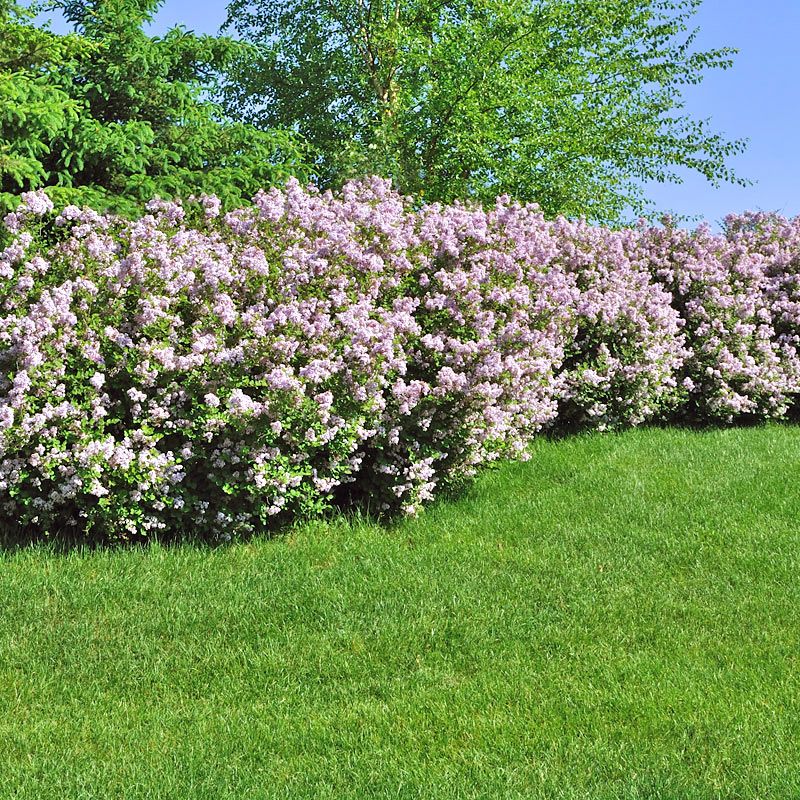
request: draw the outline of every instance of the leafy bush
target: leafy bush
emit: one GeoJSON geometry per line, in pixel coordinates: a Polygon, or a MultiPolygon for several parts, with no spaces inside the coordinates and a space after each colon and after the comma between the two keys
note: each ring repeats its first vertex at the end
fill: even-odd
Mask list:
{"type": "Polygon", "coordinates": [[[729,215],[725,221],[726,238],[736,247],[758,254],[765,259],[764,266],[767,275],[766,300],[771,316],[776,346],[789,387],[790,402],[795,416],[797,412],[798,396],[797,387],[800,383],[800,216],[790,220],[774,213],[751,212],[739,215],[729,215]]]}
{"type": "Polygon", "coordinates": [[[797,398],[800,331],[800,222],[757,214],[729,219],[723,235],[665,227],[610,230],[563,219],[547,221],[536,206],[520,206],[501,196],[492,208],[437,204],[415,208],[380,178],[347,184],[337,196],[289,182],[284,190],[261,191],[250,206],[222,215],[217,197],[189,198],[185,204],[152,200],[145,216],[133,221],[70,206],[56,215],[45,193],[28,193],[4,222],[12,243],[0,253],[0,527],[6,535],[68,533],[101,540],[188,535],[217,539],[257,530],[350,501],[366,503],[375,511],[413,513],[426,501],[501,457],[524,457],[530,440],[546,426],[613,428],[677,416],[715,420],[784,415],[797,398]]]}
{"type": "Polygon", "coordinates": [[[683,384],[690,394],[684,413],[695,419],[732,421],[737,418],[778,418],[785,414],[797,387],[791,363],[795,358],[794,352],[788,352],[778,339],[774,324],[771,269],[767,255],[744,246],[738,237],[713,235],[705,225],[692,232],[674,227],[668,221],[665,227],[645,229],[641,240],[642,258],[649,261],[654,277],[671,293],[673,306],[683,318],[691,353],[684,366],[683,384]]]}
{"type": "Polygon", "coordinates": [[[559,218],[552,224],[551,233],[559,248],[557,262],[560,269],[575,277],[579,291],[576,308],[576,329],[568,347],[562,378],[560,422],[574,426],[592,427],[602,430],[636,424],[667,415],[678,403],[684,393],[678,381],[680,371],[688,355],[682,330],[683,321],[671,304],[671,296],[653,281],[647,260],[638,257],[639,236],[635,230],[616,231],[559,218]]]}
{"type": "Polygon", "coordinates": [[[42,193],[26,195],[21,209],[6,219],[18,238],[2,255],[0,342],[2,349],[2,447],[0,465],[6,527],[22,523],[33,531],[84,530],[90,535],[134,537],[169,531],[214,537],[253,529],[274,519],[321,510],[369,465],[371,499],[379,509],[413,511],[439,487],[458,480],[486,461],[521,452],[532,434],[554,416],[553,373],[561,353],[558,330],[566,311],[563,279],[531,263],[522,269],[502,225],[503,208],[488,217],[461,209],[430,209],[418,216],[381,180],[346,186],[340,198],[301,189],[297,183],[256,196],[254,206],[219,217],[217,200],[204,197],[202,214],[173,203],[152,202],[149,214],[133,223],[68,206],[56,219],[61,240],[45,246],[35,230],[52,206],[42,193]]]}

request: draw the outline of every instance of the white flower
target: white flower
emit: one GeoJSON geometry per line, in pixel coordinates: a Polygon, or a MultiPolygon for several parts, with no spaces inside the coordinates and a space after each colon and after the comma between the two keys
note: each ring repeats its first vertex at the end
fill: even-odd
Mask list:
{"type": "Polygon", "coordinates": [[[107,488],[106,488],[95,478],[88,489],[89,493],[97,497],[102,497],[110,493],[107,488]]]}

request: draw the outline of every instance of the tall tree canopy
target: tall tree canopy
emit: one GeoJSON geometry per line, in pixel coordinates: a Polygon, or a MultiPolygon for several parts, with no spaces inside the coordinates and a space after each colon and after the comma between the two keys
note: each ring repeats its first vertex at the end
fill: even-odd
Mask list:
{"type": "Polygon", "coordinates": [[[249,48],[230,39],[196,35],[178,27],[161,37],[149,37],[143,29],[163,0],[56,0],[45,8],[60,11],[76,32],[64,37],[34,24],[33,12],[9,0],[0,0],[0,208],[10,206],[20,191],[43,186],[59,201],[77,202],[120,211],[133,211],[141,202],[157,195],[165,197],[213,191],[230,204],[292,174],[303,173],[303,151],[296,138],[288,132],[261,130],[228,117],[207,97],[228,63],[249,48]]]}
{"type": "Polygon", "coordinates": [[[375,171],[394,178],[401,190],[444,201],[464,196],[487,200],[502,192],[539,202],[548,213],[585,214],[599,220],[618,220],[627,207],[644,210],[643,181],[679,180],[681,167],[696,169],[713,182],[736,179],[726,162],[744,146],[709,130],[708,120],[694,120],[683,111],[682,86],[700,81],[706,69],[730,67],[733,51],[728,48],[699,52],[693,48],[695,33],[688,25],[702,0],[231,0],[227,27],[258,46],[259,65],[244,61],[225,95],[228,109],[263,127],[293,127],[307,138],[315,152],[317,177],[325,185],[355,174],[375,171]]]}

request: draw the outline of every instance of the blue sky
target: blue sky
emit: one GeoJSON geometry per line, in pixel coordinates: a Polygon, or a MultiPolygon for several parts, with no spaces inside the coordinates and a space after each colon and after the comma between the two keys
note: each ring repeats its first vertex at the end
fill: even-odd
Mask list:
{"type": "MultiPolygon", "coordinates": [[[[717,189],[700,177],[687,171],[683,185],[654,184],[647,191],[660,209],[717,222],[728,212],[748,210],[776,210],[791,216],[800,214],[800,49],[797,42],[800,25],[800,0],[770,0],[766,3],[747,0],[706,0],[695,19],[700,31],[697,48],[728,46],[740,49],[732,69],[709,73],[701,85],[685,87],[686,109],[692,116],[711,119],[713,129],[732,138],[748,138],[750,142],[746,152],[730,163],[741,176],[754,181],[754,185],[746,187],[725,184],[717,189]]],[[[193,2],[189,0],[166,0],[153,25],[153,31],[159,33],[178,23],[198,32],[216,33],[226,15],[226,2],[193,2]]]]}
{"type": "Polygon", "coordinates": [[[777,210],[791,216],[800,214],[800,51],[797,37],[800,30],[800,0],[770,0],[763,2],[748,0],[706,0],[695,20],[699,28],[698,47],[733,46],[740,50],[731,69],[709,73],[702,84],[685,88],[686,108],[694,117],[712,118],[714,129],[734,138],[748,138],[750,142],[746,152],[731,162],[740,175],[756,182],[747,189],[726,184],[717,190],[700,177],[688,175],[682,185],[654,185],[648,189],[658,205],[688,215],[700,215],[710,221],[717,221],[730,211],[755,210],[777,210]]]}

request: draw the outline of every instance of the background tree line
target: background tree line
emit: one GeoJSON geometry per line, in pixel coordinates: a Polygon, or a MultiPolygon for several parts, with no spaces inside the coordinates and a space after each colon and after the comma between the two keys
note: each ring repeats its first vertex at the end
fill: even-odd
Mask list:
{"type": "Polygon", "coordinates": [[[327,188],[368,172],[390,177],[402,192],[445,203],[457,198],[490,201],[500,192],[539,203],[547,214],[562,213],[612,223],[648,209],[643,182],[677,180],[680,168],[696,169],[712,182],[741,181],[727,166],[744,142],[726,139],[684,112],[681,90],[710,70],[730,68],[733,50],[695,51],[691,19],[702,0],[231,0],[223,36],[197,35],[180,26],[157,38],[143,30],[164,0],[60,0],[28,9],[13,0],[0,0],[0,208],[12,206],[20,191],[45,186],[56,203],[75,202],[132,214],[150,197],[216,193],[230,206],[293,174],[327,188]],[[48,11],[62,13],[74,32],[61,36],[37,21],[48,11]]]}

